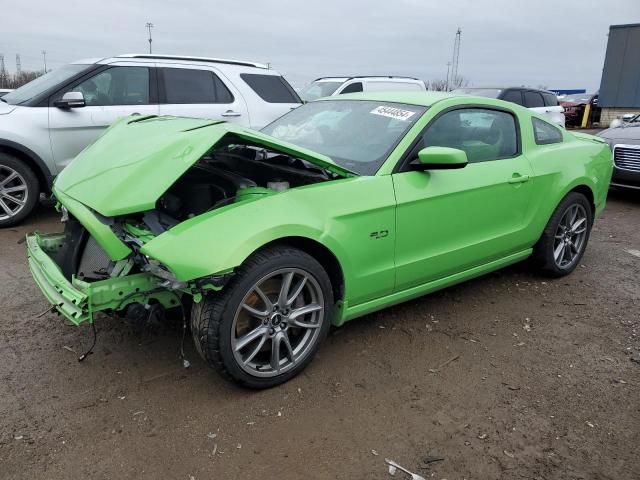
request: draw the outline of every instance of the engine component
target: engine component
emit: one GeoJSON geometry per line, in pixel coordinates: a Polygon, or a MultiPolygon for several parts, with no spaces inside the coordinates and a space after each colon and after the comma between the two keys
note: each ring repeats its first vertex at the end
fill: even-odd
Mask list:
{"type": "Polygon", "coordinates": [[[285,181],[271,181],[267,183],[267,187],[272,190],[279,192],[287,190],[291,187],[290,186],[289,182],[285,181]]]}

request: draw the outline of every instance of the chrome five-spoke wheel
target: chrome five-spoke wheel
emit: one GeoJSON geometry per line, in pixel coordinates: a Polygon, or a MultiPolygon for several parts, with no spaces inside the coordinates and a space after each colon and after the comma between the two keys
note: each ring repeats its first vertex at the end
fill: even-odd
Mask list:
{"type": "Polygon", "coordinates": [[[306,357],[318,338],[324,317],[324,298],[319,284],[309,273],[297,268],[284,268],[268,274],[256,282],[247,293],[238,307],[233,321],[231,342],[234,356],[240,367],[249,374],[260,377],[270,377],[278,375],[293,368],[306,357]]]}
{"type": "Polygon", "coordinates": [[[27,203],[28,199],[28,190],[26,180],[19,172],[8,166],[4,165],[0,165],[0,221],[8,219],[17,216],[27,203]]]}
{"type": "Polygon", "coordinates": [[[572,265],[580,255],[585,245],[585,241],[587,236],[588,218],[585,208],[580,204],[574,204],[567,208],[560,220],[555,235],[553,254],[556,265],[560,268],[566,268],[572,265]]]}
{"type": "Polygon", "coordinates": [[[328,274],[316,258],[301,250],[288,245],[276,245],[255,253],[236,269],[230,282],[219,292],[207,296],[193,306],[191,314],[191,329],[197,350],[208,364],[223,375],[246,387],[261,389],[272,387],[287,381],[302,371],[313,358],[329,330],[334,312],[334,290],[328,274]]]}

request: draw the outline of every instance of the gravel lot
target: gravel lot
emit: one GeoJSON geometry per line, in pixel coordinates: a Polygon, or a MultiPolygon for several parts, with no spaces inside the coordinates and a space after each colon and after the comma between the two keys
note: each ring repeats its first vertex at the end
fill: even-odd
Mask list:
{"type": "Polygon", "coordinates": [[[90,328],[68,326],[52,313],[35,319],[48,306],[31,279],[20,240],[28,230],[59,231],[58,215],[45,208],[25,226],[0,231],[0,306],[0,478],[5,479],[112,479],[116,478],[167,479],[383,479],[390,478],[382,460],[387,457],[430,479],[637,479],[640,474],[640,338],[640,193],[612,193],[605,214],[596,222],[588,250],[576,272],[565,279],[549,280],[530,274],[524,266],[517,266],[357,320],[332,333],[308,371],[282,387],[262,392],[243,391],[223,381],[199,359],[190,343],[186,352],[193,366],[185,370],[178,359],[179,331],[168,329],[139,336],[126,324],[99,317],[97,349],[83,364],[71,350],[81,352],[90,342],[90,328]]]}

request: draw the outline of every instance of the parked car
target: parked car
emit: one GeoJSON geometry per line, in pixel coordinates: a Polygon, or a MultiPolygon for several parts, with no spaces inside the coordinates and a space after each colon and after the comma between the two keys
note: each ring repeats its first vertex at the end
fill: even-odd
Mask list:
{"type": "Polygon", "coordinates": [[[426,91],[426,87],[423,81],[413,77],[391,76],[353,76],[351,77],[322,77],[315,80],[304,89],[301,93],[301,97],[306,101],[312,101],[324,97],[350,93],[365,92],[388,91],[426,91]]]}
{"type": "Polygon", "coordinates": [[[632,118],[616,127],[607,129],[597,134],[608,143],[613,153],[614,165],[613,177],[611,185],[615,187],[640,190],[640,114],[632,118]]]}
{"type": "Polygon", "coordinates": [[[0,97],[1,97],[13,91],[13,89],[0,89],[0,97]]]}
{"type": "Polygon", "coordinates": [[[544,90],[523,87],[493,88],[485,88],[466,87],[456,89],[451,93],[460,94],[479,95],[511,102],[523,106],[547,117],[550,121],[563,127],[565,126],[565,116],[563,107],[560,106],[557,96],[552,92],[544,90]]]}
{"type": "Polygon", "coordinates": [[[290,379],[308,365],[332,323],[337,326],[357,317],[532,257],[534,266],[557,278],[573,271],[585,251],[593,221],[604,209],[612,168],[611,151],[601,138],[562,129],[529,110],[500,100],[425,92],[344,94],[309,103],[281,117],[259,132],[228,123],[155,116],[122,119],[57,177],[53,190],[66,218],[64,233],[27,236],[29,263],[34,279],[55,310],[75,324],[93,321],[92,314],[99,311],[146,315],[150,309],[184,306],[180,313],[189,312],[195,346],[207,363],[228,378],[252,388],[268,388],[290,379]]]}
{"type": "Polygon", "coordinates": [[[582,94],[574,94],[566,95],[559,99],[559,103],[563,107],[565,116],[565,122],[566,126],[581,127],[584,117],[586,106],[590,105],[589,117],[587,120],[587,125],[591,125],[600,121],[600,116],[601,110],[598,106],[598,93],[586,93],[582,94]]]}
{"type": "Polygon", "coordinates": [[[258,63],[219,59],[162,55],[131,54],[103,59],[82,60],[52,71],[1,98],[0,107],[0,185],[10,185],[11,191],[0,188],[0,228],[18,223],[28,215],[36,205],[40,192],[48,192],[52,180],[81,150],[94,141],[119,117],[131,115],[172,115],[230,121],[247,127],[260,128],[301,104],[301,100],[282,76],[258,63]]]}

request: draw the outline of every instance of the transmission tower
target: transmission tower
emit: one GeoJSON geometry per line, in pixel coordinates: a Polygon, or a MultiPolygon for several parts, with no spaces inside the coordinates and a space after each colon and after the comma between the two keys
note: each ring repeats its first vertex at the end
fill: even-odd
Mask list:
{"type": "Polygon", "coordinates": [[[458,76],[459,58],[460,54],[461,36],[461,30],[462,29],[458,28],[456,33],[454,42],[452,59],[451,76],[451,85],[453,88],[457,87],[457,83],[459,78],[458,76]]]}
{"type": "Polygon", "coordinates": [[[4,88],[6,83],[6,73],[4,59],[4,54],[0,54],[0,88],[4,88]]]}
{"type": "Polygon", "coordinates": [[[16,71],[18,78],[21,74],[21,63],[20,54],[16,54],[16,61],[15,59],[16,65],[16,71]]]}

